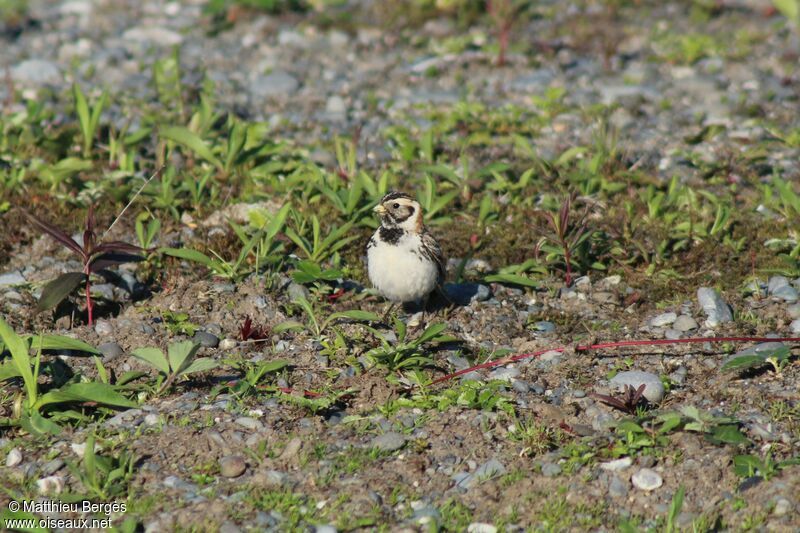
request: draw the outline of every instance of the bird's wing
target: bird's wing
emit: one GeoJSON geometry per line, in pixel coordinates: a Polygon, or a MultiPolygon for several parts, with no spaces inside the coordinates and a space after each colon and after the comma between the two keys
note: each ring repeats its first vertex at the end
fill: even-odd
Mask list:
{"type": "Polygon", "coordinates": [[[439,244],[426,228],[424,228],[421,234],[421,239],[425,256],[431,260],[436,264],[439,276],[437,283],[437,285],[441,285],[444,281],[446,276],[446,262],[439,244]]]}

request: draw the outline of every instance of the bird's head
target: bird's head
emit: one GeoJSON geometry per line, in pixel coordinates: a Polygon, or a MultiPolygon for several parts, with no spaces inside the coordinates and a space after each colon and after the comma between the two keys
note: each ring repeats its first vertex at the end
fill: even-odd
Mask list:
{"type": "Polygon", "coordinates": [[[378,204],[373,210],[378,214],[381,220],[381,224],[386,227],[398,227],[405,230],[418,232],[422,230],[422,212],[420,204],[410,196],[404,193],[396,192],[390,192],[384,196],[378,204]]]}

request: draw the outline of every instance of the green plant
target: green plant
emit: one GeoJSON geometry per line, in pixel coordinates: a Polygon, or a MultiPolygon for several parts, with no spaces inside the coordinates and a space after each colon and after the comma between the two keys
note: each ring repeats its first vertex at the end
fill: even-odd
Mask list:
{"type": "Polygon", "coordinates": [[[82,90],[78,84],[73,84],[73,93],[76,112],[78,116],[79,125],[83,139],[83,157],[88,159],[91,155],[91,151],[99,124],[99,120],[103,110],[108,102],[108,95],[105,91],[95,103],[94,106],[90,107],[82,90]]]}
{"type": "Polygon", "coordinates": [[[378,322],[379,318],[375,313],[359,310],[351,310],[332,313],[324,320],[318,317],[319,312],[312,305],[307,299],[301,296],[292,301],[303,311],[307,319],[306,325],[295,320],[291,320],[285,321],[277,325],[273,330],[276,334],[283,331],[308,329],[313,334],[316,339],[321,339],[325,331],[337,320],[345,319],[360,322],[378,322]]]}
{"type": "Polygon", "coordinates": [[[785,346],[781,346],[774,349],[768,350],[758,351],[752,354],[736,356],[728,361],[721,367],[721,371],[726,372],[735,372],[740,373],[746,370],[762,367],[767,364],[771,365],[776,373],[780,374],[788,362],[791,357],[791,351],[789,347],[785,346]]]}
{"type": "Polygon", "coordinates": [[[800,1],[796,0],[772,0],[772,3],[775,7],[793,26],[796,31],[800,30],[800,1]]]}
{"type": "Polygon", "coordinates": [[[551,232],[546,234],[538,246],[546,255],[546,260],[550,262],[558,258],[562,259],[566,271],[564,281],[567,286],[571,285],[573,278],[572,268],[575,261],[574,257],[580,249],[586,248],[593,233],[589,228],[586,218],[588,214],[588,209],[582,214],[575,216],[572,211],[572,207],[574,200],[573,196],[567,196],[562,202],[557,215],[550,212],[543,212],[544,218],[550,228],[551,232]]]}
{"type": "Polygon", "coordinates": [[[677,520],[680,514],[684,499],[685,493],[685,489],[682,484],[674,494],[671,502],[669,512],[667,516],[667,523],[665,529],[665,533],[675,533],[679,531],[677,520]]]}
{"type": "Polygon", "coordinates": [[[135,224],[135,231],[139,244],[142,249],[150,249],[161,228],[161,223],[159,219],[154,217],[146,211],[141,213],[136,217],[135,224]],[[147,225],[145,227],[145,221],[147,221],[147,225]]]}
{"type": "Polygon", "coordinates": [[[781,470],[791,466],[800,465],[800,458],[795,458],[782,461],[775,461],[772,456],[772,447],[770,446],[763,459],[753,455],[738,455],[733,458],[734,472],[741,477],[748,477],[759,476],[767,480],[771,479],[781,470]]]}
{"type": "Polygon", "coordinates": [[[217,367],[218,363],[210,358],[194,358],[201,345],[189,341],[181,341],[169,345],[167,357],[159,348],[150,347],[137,349],[132,352],[133,356],[147,363],[159,371],[156,394],[160,394],[169,389],[177,378],[187,376],[191,374],[207,371],[217,367]]]}
{"type": "Polygon", "coordinates": [[[271,361],[241,361],[231,362],[233,367],[243,373],[243,379],[237,381],[231,390],[236,394],[245,395],[257,388],[268,374],[275,374],[289,366],[289,362],[285,360],[280,359],[271,361]]]}
{"type": "Polygon", "coordinates": [[[518,419],[514,422],[513,427],[509,432],[509,436],[510,440],[521,443],[523,448],[519,455],[535,456],[545,453],[557,447],[560,442],[564,440],[563,432],[533,419],[523,421],[518,419]]]}
{"type": "Polygon", "coordinates": [[[75,477],[79,479],[84,488],[91,497],[106,501],[119,497],[126,493],[130,482],[133,476],[133,471],[136,461],[133,455],[123,451],[115,455],[100,455],[95,450],[95,444],[96,438],[94,433],[89,433],[86,439],[83,457],[80,464],[68,460],[66,464],[75,477]]]}
{"type": "Polygon", "coordinates": [[[166,310],[161,311],[161,315],[165,328],[173,335],[183,334],[181,335],[193,336],[199,328],[199,326],[190,320],[189,313],[177,312],[166,310]]]}
{"type": "Polygon", "coordinates": [[[24,392],[20,394],[14,418],[5,423],[19,424],[31,433],[42,434],[46,433],[57,434],[61,433],[61,427],[50,418],[59,418],[58,413],[54,411],[54,407],[61,404],[91,402],[97,405],[105,405],[119,407],[136,407],[135,403],[122,396],[116,388],[106,383],[82,381],[78,374],[60,386],[52,386],[46,391],[40,390],[39,378],[42,367],[42,350],[47,349],[65,349],[85,351],[96,354],[100,352],[80,341],[63,337],[38,335],[26,338],[18,336],[11,327],[0,317],[0,339],[5,350],[11,353],[11,362],[0,363],[0,381],[18,378],[22,379],[24,392]],[[29,352],[32,347],[36,349],[36,356],[31,359],[29,352]]]}
{"type": "Polygon", "coordinates": [[[85,294],[88,325],[93,325],[93,301],[91,295],[91,275],[112,265],[141,260],[143,248],[120,241],[96,242],[94,208],[90,205],[88,210],[82,244],[79,244],[61,229],[24,210],[21,211],[37,228],[46,233],[62,245],[80,257],[83,264],[83,272],[69,272],[62,274],[47,284],[41,294],[37,307],[40,311],[54,307],[66,298],[83,283],[85,284],[85,294]]]}
{"type": "Polygon", "coordinates": [[[307,228],[300,228],[299,232],[290,227],[286,227],[286,234],[305,256],[310,261],[314,263],[318,263],[322,262],[356,239],[361,237],[358,235],[348,235],[351,231],[353,224],[349,222],[339,227],[334,226],[324,240],[321,236],[320,222],[316,215],[312,215],[311,220],[311,235],[309,239],[305,234],[307,228]]]}
{"type": "Polygon", "coordinates": [[[423,346],[430,342],[436,343],[453,339],[441,335],[447,325],[443,323],[436,323],[429,325],[416,339],[407,339],[407,326],[400,319],[394,319],[394,329],[397,340],[394,346],[375,330],[372,330],[381,342],[381,346],[368,351],[365,355],[375,365],[384,367],[391,371],[407,370],[429,366],[433,365],[433,359],[423,351],[423,346]]]}

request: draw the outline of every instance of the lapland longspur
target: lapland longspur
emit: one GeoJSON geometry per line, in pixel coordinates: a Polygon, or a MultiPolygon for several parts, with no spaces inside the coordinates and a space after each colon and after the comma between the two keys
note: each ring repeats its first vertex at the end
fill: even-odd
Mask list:
{"type": "Polygon", "coordinates": [[[445,276],[445,262],[440,246],[424,225],[421,205],[409,195],[398,192],[391,192],[383,197],[374,210],[380,217],[381,225],[373,235],[367,245],[367,267],[369,279],[373,285],[382,295],[395,304],[413,302],[424,305],[432,291],[443,284],[445,276]]]}

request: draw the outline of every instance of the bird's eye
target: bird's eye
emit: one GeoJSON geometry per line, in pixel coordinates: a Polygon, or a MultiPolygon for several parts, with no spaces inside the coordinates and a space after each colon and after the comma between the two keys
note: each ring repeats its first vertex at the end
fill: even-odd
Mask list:
{"type": "Polygon", "coordinates": [[[400,205],[399,203],[394,203],[393,206],[394,209],[399,209],[400,205]]]}

